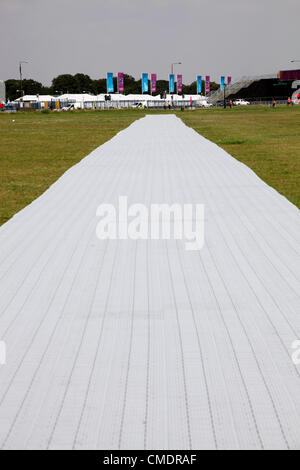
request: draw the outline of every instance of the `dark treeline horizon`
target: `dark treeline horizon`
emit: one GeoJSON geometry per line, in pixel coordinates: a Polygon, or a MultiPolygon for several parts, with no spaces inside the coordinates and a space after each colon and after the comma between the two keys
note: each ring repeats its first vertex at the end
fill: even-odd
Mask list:
{"type": "MultiPolygon", "coordinates": [[[[26,95],[46,94],[55,95],[60,95],[66,93],[89,93],[94,95],[107,93],[106,78],[92,79],[86,74],[78,73],[73,75],[69,74],[63,74],[53,78],[52,82],[50,87],[45,86],[40,82],[33,79],[23,79],[21,91],[21,83],[19,79],[9,79],[5,81],[7,99],[12,101],[21,96],[22,92],[26,95]]],[[[141,79],[136,80],[132,75],[124,74],[125,94],[141,94],[141,79]]],[[[157,88],[156,95],[169,90],[169,84],[168,80],[157,80],[157,88]]],[[[197,83],[195,81],[188,85],[183,84],[183,94],[197,94],[197,83]]],[[[219,89],[219,85],[211,81],[211,90],[219,89]]],[[[117,77],[114,77],[114,89],[117,93],[117,77]]],[[[204,90],[204,81],[202,81],[202,90],[204,90]]],[[[149,82],[149,91],[150,89],[150,80],[149,82]]]]}

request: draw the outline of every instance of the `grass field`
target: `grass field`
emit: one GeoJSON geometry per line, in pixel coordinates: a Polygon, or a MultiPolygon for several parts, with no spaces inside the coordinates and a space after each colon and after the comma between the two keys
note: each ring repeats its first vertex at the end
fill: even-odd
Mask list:
{"type": "Polygon", "coordinates": [[[125,112],[111,111],[103,112],[53,113],[45,114],[33,112],[0,115],[0,137],[1,141],[0,162],[0,225],[6,221],[15,213],[27,205],[42,193],[70,167],[75,164],[94,149],[112,137],[119,131],[125,128],[141,115],[139,111],[123,111],[125,112]]]}
{"type": "Polygon", "coordinates": [[[257,175],[300,208],[300,106],[286,107],[288,106],[280,106],[274,109],[264,106],[251,107],[227,109],[222,108],[184,113],[180,115],[185,123],[210,140],[216,143],[227,151],[233,156],[253,169],[257,175]]]}
{"type": "MultiPolygon", "coordinates": [[[[61,174],[98,146],[126,127],[136,119],[143,116],[145,112],[141,110],[122,110],[120,111],[98,111],[67,113],[52,113],[46,114],[36,113],[0,114],[0,136],[1,140],[0,163],[0,225],[46,190],[61,174]]],[[[263,107],[186,111],[177,113],[187,124],[206,137],[215,142],[250,167],[264,180],[300,207],[300,106],[291,108],[281,107],[274,109],[263,107]]]]}

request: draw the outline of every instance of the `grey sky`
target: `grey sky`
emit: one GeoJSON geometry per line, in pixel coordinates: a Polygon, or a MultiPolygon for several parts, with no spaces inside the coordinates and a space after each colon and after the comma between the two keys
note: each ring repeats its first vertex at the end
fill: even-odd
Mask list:
{"type": "Polygon", "coordinates": [[[129,73],[138,78],[142,72],[158,72],[158,78],[167,79],[171,61],[181,60],[183,64],[175,70],[183,72],[185,84],[194,81],[197,74],[210,74],[214,80],[221,75],[232,75],[236,78],[243,75],[276,72],[281,69],[294,68],[289,59],[300,59],[299,27],[300,15],[300,0],[294,0],[9,0],[0,0],[0,60],[1,66],[0,79],[17,78],[19,60],[29,60],[29,64],[23,66],[24,77],[31,77],[49,85],[54,76],[63,73],[87,73],[93,78],[104,77],[107,71],[129,73]]]}

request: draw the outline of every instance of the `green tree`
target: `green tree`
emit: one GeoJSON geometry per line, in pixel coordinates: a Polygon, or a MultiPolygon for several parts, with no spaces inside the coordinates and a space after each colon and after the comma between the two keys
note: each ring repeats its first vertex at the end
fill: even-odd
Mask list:
{"type": "Polygon", "coordinates": [[[92,81],[92,89],[91,91],[96,95],[106,93],[106,79],[104,78],[100,79],[97,79],[92,81]]]}
{"type": "Polygon", "coordinates": [[[134,94],[139,93],[138,88],[138,84],[133,76],[126,74],[124,74],[124,81],[125,93],[128,94],[134,94]]]}
{"type": "Polygon", "coordinates": [[[51,88],[53,93],[57,93],[61,94],[66,93],[79,93],[78,89],[79,87],[78,82],[74,76],[70,74],[63,74],[56,77],[52,80],[52,84],[51,88]]]}
{"type": "MultiPolygon", "coordinates": [[[[51,87],[44,87],[41,83],[31,79],[24,79],[22,83],[24,94],[34,95],[39,94],[50,94],[54,95],[66,93],[79,93],[88,92],[92,94],[103,94],[107,92],[106,78],[102,78],[93,80],[87,74],[78,73],[74,75],[68,74],[63,74],[53,78],[51,87]]],[[[124,74],[125,94],[141,94],[141,79],[135,80],[134,77],[128,74],[124,74]]],[[[20,81],[15,79],[10,79],[5,81],[6,87],[6,92],[8,100],[13,100],[21,96],[20,87],[20,81]]],[[[157,90],[156,94],[160,94],[169,91],[169,84],[168,80],[157,80],[157,90]]],[[[197,90],[197,85],[195,81],[188,85],[183,85],[183,94],[196,94],[197,90]]],[[[210,85],[212,91],[218,89],[220,85],[212,81],[210,85]]],[[[117,91],[117,77],[114,77],[114,87],[116,93],[117,91]]],[[[204,91],[205,84],[203,80],[202,85],[202,91],[204,91]]],[[[149,82],[149,94],[150,92],[150,80],[149,82]]]]}
{"type": "Polygon", "coordinates": [[[157,80],[156,89],[157,89],[156,94],[161,94],[165,92],[165,90],[168,94],[169,90],[169,82],[166,80],[157,80]]]}
{"type": "Polygon", "coordinates": [[[40,94],[43,95],[53,95],[53,91],[51,87],[44,87],[44,85],[41,89],[41,90],[40,94]]]}
{"type": "MultiPolygon", "coordinates": [[[[5,81],[7,99],[12,101],[22,96],[21,85],[20,80],[13,79],[9,79],[5,81]]],[[[25,95],[34,95],[42,93],[43,87],[41,83],[36,81],[32,79],[24,79],[22,82],[22,89],[25,95]]]]}
{"type": "MultiPolygon", "coordinates": [[[[183,85],[183,93],[186,94],[197,94],[197,81],[193,81],[191,84],[187,85],[183,85]]],[[[221,86],[214,82],[210,82],[210,87],[211,91],[213,91],[219,88],[221,86]]],[[[205,92],[205,82],[206,81],[202,80],[202,94],[206,93],[205,92]]]]}
{"type": "Polygon", "coordinates": [[[93,81],[88,75],[80,73],[77,73],[74,77],[77,83],[77,93],[81,93],[85,92],[88,93],[92,93],[93,83],[93,81]]]}
{"type": "Polygon", "coordinates": [[[13,101],[21,95],[21,93],[16,91],[20,88],[20,81],[18,80],[13,79],[9,79],[5,81],[6,90],[6,94],[7,100],[13,101]]]}

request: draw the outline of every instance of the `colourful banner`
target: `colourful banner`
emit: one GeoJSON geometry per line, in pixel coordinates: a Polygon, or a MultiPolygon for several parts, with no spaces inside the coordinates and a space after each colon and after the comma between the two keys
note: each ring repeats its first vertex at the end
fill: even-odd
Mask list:
{"type": "Polygon", "coordinates": [[[227,85],[231,85],[230,84],[232,80],[232,77],[230,76],[228,76],[227,79],[227,85]]]}
{"type": "Polygon", "coordinates": [[[183,93],[182,92],[183,81],[182,78],[182,74],[178,74],[177,77],[177,94],[183,93]]]}
{"type": "Polygon", "coordinates": [[[151,93],[156,93],[156,90],[157,74],[151,74],[151,93]]]}
{"type": "Polygon", "coordinates": [[[124,93],[124,74],[122,73],[118,73],[117,86],[118,84],[118,93],[124,93]]]}
{"type": "Polygon", "coordinates": [[[211,93],[210,92],[210,76],[206,76],[205,81],[205,94],[211,93]]]}
{"type": "Polygon", "coordinates": [[[221,82],[220,86],[221,90],[224,90],[225,86],[225,76],[221,76],[221,82]]]}
{"type": "Polygon", "coordinates": [[[113,74],[114,73],[107,73],[107,93],[113,93],[114,91],[113,74]]]}
{"type": "Polygon", "coordinates": [[[170,94],[175,92],[175,76],[174,74],[170,74],[169,77],[169,92],[170,94]]]}
{"type": "Polygon", "coordinates": [[[148,93],[148,73],[142,73],[142,93],[148,93]]]}
{"type": "Polygon", "coordinates": [[[197,94],[201,94],[202,90],[202,76],[198,75],[200,76],[197,76],[197,94]]]}

